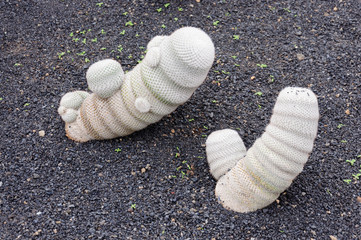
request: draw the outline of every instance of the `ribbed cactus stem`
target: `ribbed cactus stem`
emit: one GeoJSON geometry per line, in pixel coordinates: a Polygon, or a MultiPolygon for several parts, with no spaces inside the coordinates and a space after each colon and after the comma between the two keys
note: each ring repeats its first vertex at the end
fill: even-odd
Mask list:
{"type": "Polygon", "coordinates": [[[66,123],[67,136],[74,140],[83,142],[95,139],[109,139],[130,134],[158,121],[164,116],[169,114],[191,97],[193,93],[204,81],[213,63],[215,52],[214,46],[208,35],[200,29],[189,27],[185,27],[176,31],[169,36],[156,36],[149,43],[147,47],[147,53],[143,61],[136,66],[133,70],[124,75],[122,68],[118,62],[108,59],[97,62],[90,67],[86,75],[89,87],[92,92],[86,99],[82,99],[81,107],[77,108],[60,104],[59,112],[66,123]]]}
{"type": "Polygon", "coordinates": [[[214,178],[217,180],[233,168],[237,163],[241,159],[246,155],[246,148],[242,140],[238,134],[235,130],[227,129],[216,131],[210,134],[206,142],[206,147],[207,159],[210,169],[210,171],[214,178]]]}
{"type": "MultiPolygon", "coordinates": [[[[317,99],[314,93],[310,90],[303,88],[296,88],[288,87],[281,91],[277,99],[270,122],[262,136],[256,140],[252,147],[247,152],[245,157],[240,159],[236,165],[218,181],[215,192],[219,201],[225,208],[239,212],[249,212],[266,207],[278,198],[279,195],[290,186],[292,182],[302,170],[312,150],[315,137],[316,138],[319,115],[317,99]]],[[[207,150],[207,158],[213,158],[209,150],[207,150]]],[[[229,153],[224,150],[224,156],[230,158],[229,153]]],[[[240,139],[232,141],[241,141],[239,136],[235,136],[240,139]]]]}

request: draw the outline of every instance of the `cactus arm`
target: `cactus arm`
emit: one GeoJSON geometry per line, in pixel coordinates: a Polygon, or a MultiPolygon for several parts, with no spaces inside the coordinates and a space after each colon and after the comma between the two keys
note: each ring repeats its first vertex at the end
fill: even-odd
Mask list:
{"type": "Polygon", "coordinates": [[[124,73],[121,66],[117,61],[110,59],[106,59],[97,62],[91,65],[88,70],[86,76],[89,89],[100,97],[103,98],[108,98],[113,95],[116,91],[120,89],[124,80],[124,73]]]}

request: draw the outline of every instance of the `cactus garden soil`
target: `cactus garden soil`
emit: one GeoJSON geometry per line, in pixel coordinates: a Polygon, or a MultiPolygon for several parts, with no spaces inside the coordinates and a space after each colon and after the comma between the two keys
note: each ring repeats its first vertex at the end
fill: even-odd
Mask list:
{"type": "Polygon", "coordinates": [[[9,0],[0,3],[0,239],[360,239],[361,233],[361,118],[361,30],[360,23],[361,2],[357,0],[317,1],[239,1],[235,0],[211,1],[121,1],[110,0],[98,1],[77,0],[39,1],[9,0]],[[103,58],[112,58],[120,61],[124,70],[130,70],[141,60],[149,40],[155,35],[168,34],[183,26],[200,27],[212,37],[216,48],[216,59],[206,80],[187,103],[159,122],[127,137],[104,141],[93,141],[80,144],[66,138],[63,123],[57,113],[58,102],[67,91],[87,89],[85,74],[90,64],[103,58]],[[286,86],[310,87],[318,96],[321,117],[314,149],[303,171],[286,191],[270,206],[252,213],[244,214],[227,211],[215,200],[214,191],[216,182],[211,176],[206,162],[204,145],[206,138],[212,131],[224,128],[232,128],[238,130],[248,148],[261,135],[270,118],[272,109],[279,91],[286,86]]]}

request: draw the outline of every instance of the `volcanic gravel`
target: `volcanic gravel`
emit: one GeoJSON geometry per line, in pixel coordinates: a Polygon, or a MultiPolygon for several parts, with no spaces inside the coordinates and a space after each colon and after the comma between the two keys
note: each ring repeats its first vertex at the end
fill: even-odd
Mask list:
{"type": "Polygon", "coordinates": [[[339,239],[361,239],[361,118],[361,16],[361,2],[357,0],[244,1],[232,0],[210,1],[202,0],[184,1],[46,0],[1,0],[0,5],[0,218],[0,239],[339,239]],[[187,102],[161,121],[129,136],[111,140],[77,143],[65,137],[64,124],[56,112],[61,96],[70,91],[87,89],[85,74],[90,64],[107,57],[120,61],[124,70],[131,70],[145,54],[147,44],[155,35],[168,35],[182,26],[199,27],[209,34],[216,46],[216,58],[207,78],[187,102]],[[218,204],[214,194],[216,182],[209,173],[205,151],[206,137],[213,131],[224,128],[237,129],[248,147],[261,135],[269,121],[277,95],[286,86],[310,87],[318,96],[320,112],[319,128],[313,151],[302,172],[288,189],[270,206],[252,213],[244,214],[228,211],[218,204]]]}

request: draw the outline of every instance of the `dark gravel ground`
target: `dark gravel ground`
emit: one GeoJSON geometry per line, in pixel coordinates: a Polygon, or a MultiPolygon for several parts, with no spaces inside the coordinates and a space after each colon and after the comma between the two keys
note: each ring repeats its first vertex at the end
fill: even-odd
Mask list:
{"type": "Polygon", "coordinates": [[[144,1],[32,0],[1,0],[0,5],[0,126],[1,132],[0,159],[0,239],[301,239],[361,239],[361,184],[359,178],[361,167],[361,109],[361,40],[361,2],[356,0],[320,1],[230,1],[173,1],[166,5],[167,1],[144,1]],[[76,143],[66,138],[63,123],[57,113],[58,102],[65,92],[86,88],[85,71],[90,64],[104,58],[118,58],[125,70],[131,70],[144,53],[146,44],[155,35],[168,34],[183,26],[200,27],[210,35],[216,45],[216,60],[205,82],[187,103],[168,116],[144,130],[120,139],[76,143]],[[204,145],[206,138],[212,131],[227,127],[238,129],[248,148],[260,136],[269,120],[275,100],[280,90],[287,86],[309,87],[318,95],[321,117],[314,149],[303,171],[288,190],[267,208],[248,214],[243,214],[227,211],[218,204],[214,196],[215,181],[208,171],[204,145]]]}

